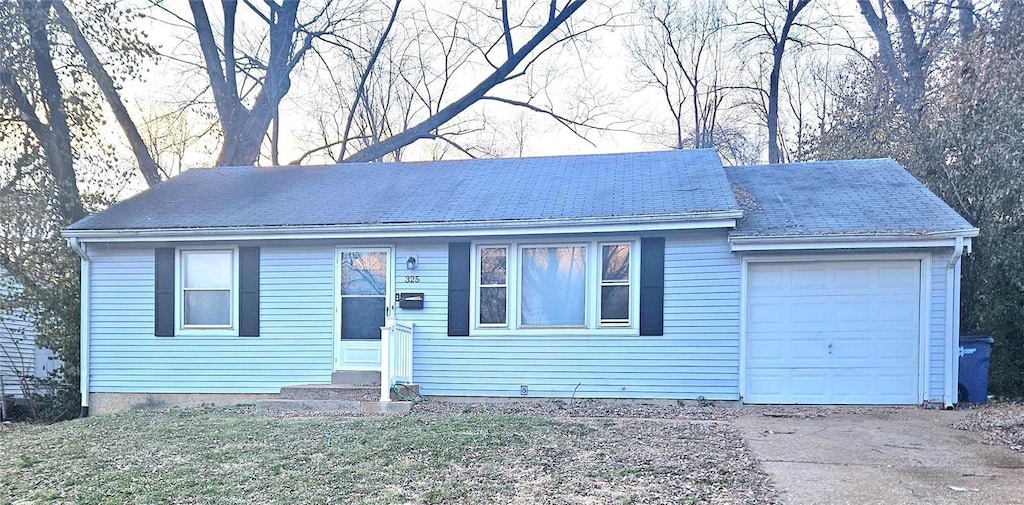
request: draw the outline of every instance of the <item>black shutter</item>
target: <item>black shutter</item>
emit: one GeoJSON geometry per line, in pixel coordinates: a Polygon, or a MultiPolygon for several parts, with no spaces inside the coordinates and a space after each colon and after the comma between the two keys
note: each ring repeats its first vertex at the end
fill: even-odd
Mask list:
{"type": "Polygon", "coordinates": [[[665,277],[664,260],[665,242],[664,238],[642,238],[641,243],[640,274],[640,336],[662,336],[664,332],[664,297],[665,277]]]}
{"type": "Polygon", "coordinates": [[[258,337],[260,329],[259,298],[260,270],[260,247],[239,247],[239,337],[258,337]]]}
{"type": "Polygon", "coordinates": [[[175,326],[174,316],[175,312],[175,248],[155,248],[155,255],[155,337],[173,337],[175,326]]]}
{"type": "Polygon", "coordinates": [[[448,288],[448,336],[468,336],[470,324],[469,308],[470,302],[470,272],[471,248],[469,243],[449,243],[448,288]]]}

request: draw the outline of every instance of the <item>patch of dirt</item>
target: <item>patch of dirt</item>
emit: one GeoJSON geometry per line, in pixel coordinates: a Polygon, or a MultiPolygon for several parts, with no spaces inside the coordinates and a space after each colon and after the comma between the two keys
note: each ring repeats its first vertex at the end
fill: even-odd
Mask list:
{"type": "Polygon", "coordinates": [[[980,433],[987,443],[1007,446],[1014,451],[1024,452],[1024,403],[1008,401],[993,401],[983,405],[975,407],[970,407],[973,411],[960,421],[953,424],[953,428],[980,433]]]}
{"type": "Polygon", "coordinates": [[[609,418],[664,419],[723,421],[734,419],[743,414],[741,409],[733,407],[700,406],[630,403],[615,401],[591,400],[541,400],[535,401],[480,402],[448,402],[430,401],[418,404],[413,409],[413,414],[455,415],[460,414],[481,414],[524,415],[548,417],[609,418]]]}

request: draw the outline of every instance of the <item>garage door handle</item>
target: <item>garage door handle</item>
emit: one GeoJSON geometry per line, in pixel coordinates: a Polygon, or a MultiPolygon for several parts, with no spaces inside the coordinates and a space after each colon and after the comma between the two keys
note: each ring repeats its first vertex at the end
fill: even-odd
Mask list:
{"type": "Polygon", "coordinates": [[[833,344],[834,343],[830,342],[827,347],[828,348],[828,352],[831,356],[832,352],[833,344]]]}

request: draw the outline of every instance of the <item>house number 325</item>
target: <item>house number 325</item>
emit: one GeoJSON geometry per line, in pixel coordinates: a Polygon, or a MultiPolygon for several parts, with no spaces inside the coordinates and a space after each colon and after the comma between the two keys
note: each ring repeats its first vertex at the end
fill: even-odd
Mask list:
{"type": "Polygon", "coordinates": [[[420,281],[420,277],[418,276],[405,276],[405,282],[408,283],[419,283],[420,281]]]}

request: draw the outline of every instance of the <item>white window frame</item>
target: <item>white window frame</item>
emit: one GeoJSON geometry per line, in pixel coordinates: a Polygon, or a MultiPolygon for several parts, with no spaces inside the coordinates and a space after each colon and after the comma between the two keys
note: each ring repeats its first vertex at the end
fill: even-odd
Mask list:
{"type": "Polygon", "coordinates": [[[475,307],[479,308],[479,298],[481,289],[485,287],[503,287],[505,290],[505,321],[502,323],[481,323],[479,320],[480,315],[478,310],[474,312],[474,325],[481,328],[502,329],[506,329],[510,328],[510,316],[512,316],[510,309],[511,302],[510,300],[511,274],[510,266],[512,250],[509,246],[505,245],[492,244],[490,245],[481,245],[475,248],[474,247],[475,255],[472,262],[476,270],[474,281],[475,285],[473,297],[475,303],[475,307]],[[501,249],[505,251],[506,266],[504,284],[482,284],[481,279],[480,266],[484,249],[501,249]]]}
{"type": "Polygon", "coordinates": [[[557,241],[541,240],[518,241],[514,240],[476,242],[472,244],[470,311],[470,336],[564,336],[639,336],[639,274],[640,242],[638,238],[611,237],[606,239],[561,240],[557,241]],[[522,271],[521,261],[523,248],[540,247],[579,247],[586,247],[585,324],[581,326],[523,326],[521,321],[522,271]],[[602,248],[606,245],[629,245],[629,322],[601,323],[600,319],[601,256],[602,248]],[[481,325],[479,321],[480,287],[480,264],[482,248],[506,247],[506,325],[481,325]]]}
{"type": "Polygon", "coordinates": [[[597,322],[600,327],[629,327],[638,316],[633,310],[634,300],[634,285],[639,283],[638,273],[635,269],[634,261],[635,245],[631,242],[621,242],[608,241],[597,243],[597,265],[595,265],[597,278],[596,290],[597,304],[597,322]],[[602,288],[606,286],[625,286],[629,288],[629,304],[626,321],[616,320],[604,322],[601,317],[602,288]],[[628,276],[626,280],[604,280],[603,275],[603,248],[607,246],[618,246],[625,245],[629,248],[628,276]]]}
{"type": "Polygon", "coordinates": [[[239,256],[237,247],[183,247],[175,250],[175,336],[238,336],[239,300],[239,256]],[[183,278],[183,258],[185,254],[191,252],[222,252],[231,254],[232,268],[232,279],[230,297],[231,304],[230,311],[230,323],[226,325],[185,325],[184,319],[183,300],[184,285],[183,278]]]}

